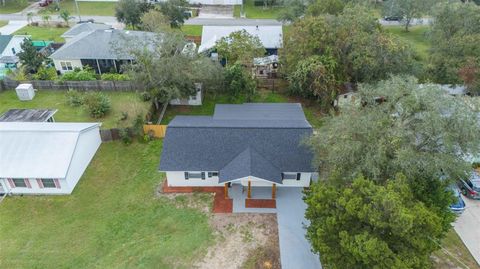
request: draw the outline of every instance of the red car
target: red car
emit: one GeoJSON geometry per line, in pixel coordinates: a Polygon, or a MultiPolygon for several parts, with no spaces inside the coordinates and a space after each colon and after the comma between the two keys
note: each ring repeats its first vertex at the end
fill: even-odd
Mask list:
{"type": "Polygon", "coordinates": [[[43,0],[39,2],[39,6],[42,7],[46,7],[54,1],[52,0],[43,0]]]}

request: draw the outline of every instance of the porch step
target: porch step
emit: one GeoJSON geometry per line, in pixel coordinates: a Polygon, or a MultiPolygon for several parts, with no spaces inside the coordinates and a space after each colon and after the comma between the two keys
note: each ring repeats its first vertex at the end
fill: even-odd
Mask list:
{"type": "Polygon", "coordinates": [[[274,199],[245,199],[245,207],[248,208],[276,208],[276,200],[274,199]]]}

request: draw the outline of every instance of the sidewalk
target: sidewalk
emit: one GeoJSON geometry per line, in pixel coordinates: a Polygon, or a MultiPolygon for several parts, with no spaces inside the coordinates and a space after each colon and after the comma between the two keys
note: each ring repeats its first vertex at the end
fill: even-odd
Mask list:
{"type": "Polygon", "coordinates": [[[28,24],[27,21],[8,21],[10,22],[6,25],[2,27],[0,27],[0,34],[4,35],[8,35],[12,34],[18,30],[22,28],[28,24]]]}

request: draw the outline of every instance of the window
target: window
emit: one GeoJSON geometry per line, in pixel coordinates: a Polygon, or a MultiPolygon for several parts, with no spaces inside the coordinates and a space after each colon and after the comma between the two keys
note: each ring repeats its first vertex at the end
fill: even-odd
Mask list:
{"type": "Polygon", "coordinates": [[[21,187],[26,188],[27,186],[26,181],[25,183],[25,179],[20,179],[16,178],[18,179],[12,179],[13,183],[14,183],[15,187],[21,187]]]}
{"type": "Polygon", "coordinates": [[[185,178],[186,180],[191,179],[205,179],[205,172],[185,172],[185,178]]]}
{"type": "Polygon", "coordinates": [[[44,189],[45,188],[56,188],[56,187],[55,183],[53,179],[41,179],[41,181],[44,189]]]}
{"type": "Polygon", "coordinates": [[[11,48],[13,54],[16,55],[16,51],[15,48],[11,48]]]}
{"type": "Polygon", "coordinates": [[[213,177],[217,177],[218,176],[218,172],[208,172],[208,176],[209,178],[213,177]]]}
{"type": "Polygon", "coordinates": [[[285,180],[300,180],[301,174],[302,173],[282,173],[282,179],[285,180]]]}
{"type": "Polygon", "coordinates": [[[63,71],[68,71],[73,70],[73,67],[71,62],[69,62],[61,61],[60,64],[63,71]]]}

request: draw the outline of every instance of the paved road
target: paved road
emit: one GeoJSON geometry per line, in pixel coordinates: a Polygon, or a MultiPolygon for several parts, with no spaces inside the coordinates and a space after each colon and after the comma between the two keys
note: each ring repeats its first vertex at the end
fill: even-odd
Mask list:
{"type": "Polygon", "coordinates": [[[2,27],[0,27],[0,34],[4,35],[8,35],[13,34],[13,33],[27,25],[27,21],[8,21],[10,22],[6,25],[2,27]]]}
{"type": "Polygon", "coordinates": [[[281,264],[282,269],[318,269],[322,268],[320,261],[319,256],[311,252],[311,246],[305,237],[306,232],[303,226],[307,221],[304,217],[306,206],[302,198],[302,188],[287,187],[277,188],[277,219],[278,223],[281,264]]]}
{"type": "Polygon", "coordinates": [[[464,212],[460,215],[454,224],[454,228],[479,265],[480,263],[480,201],[473,200],[463,197],[466,204],[466,208],[464,212]]]}

